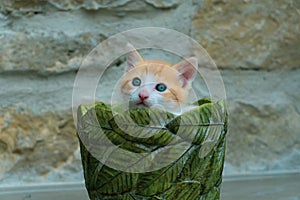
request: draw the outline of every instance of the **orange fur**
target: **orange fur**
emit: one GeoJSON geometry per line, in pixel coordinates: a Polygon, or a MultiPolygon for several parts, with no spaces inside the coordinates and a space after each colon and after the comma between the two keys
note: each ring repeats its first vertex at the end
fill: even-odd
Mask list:
{"type": "Polygon", "coordinates": [[[128,100],[134,107],[138,107],[138,109],[142,102],[142,107],[150,107],[158,104],[163,106],[169,111],[176,109],[185,104],[191,87],[190,83],[193,79],[195,70],[184,61],[177,64],[173,66],[172,64],[163,61],[155,60],[143,60],[136,50],[132,46],[132,51],[127,59],[128,61],[128,67],[125,71],[125,73],[120,82],[119,85],[120,92],[124,98],[128,100]],[[163,91],[158,91],[157,86],[161,84],[165,85],[167,89],[163,91]],[[140,85],[134,85],[132,81],[137,77],[140,81],[140,85]],[[185,80],[185,71],[187,71],[186,76],[191,80],[185,80]],[[144,99],[142,99],[141,94],[148,96],[144,99]]]}
{"type": "Polygon", "coordinates": [[[137,66],[129,73],[125,76],[121,83],[122,92],[125,93],[130,90],[134,88],[134,87],[128,84],[133,78],[143,76],[147,74],[151,74],[155,76],[157,82],[160,83],[165,83],[170,91],[167,92],[162,94],[165,98],[169,98],[177,101],[180,103],[184,103],[186,98],[188,94],[186,89],[182,88],[181,84],[178,79],[178,72],[174,69],[173,69],[171,64],[165,62],[159,61],[142,61],[144,62],[139,62],[137,66]]]}

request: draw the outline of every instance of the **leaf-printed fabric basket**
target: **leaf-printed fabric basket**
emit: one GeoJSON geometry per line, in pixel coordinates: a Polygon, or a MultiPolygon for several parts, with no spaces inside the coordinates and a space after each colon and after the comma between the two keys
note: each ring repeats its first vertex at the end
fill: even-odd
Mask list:
{"type": "Polygon", "coordinates": [[[184,200],[212,200],[219,199],[225,151],[225,139],[227,128],[227,114],[224,101],[214,102],[210,99],[206,98],[196,102],[197,107],[179,116],[153,109],[147,109],[131,110],[119,113],[113,112],[114,108],[101,102],[88,106],[80,106],[78,110],[78,117],[77,132],[80,144],[85,183],[90,199],[95,200],[109,199],[118,200],[162,199],[169,200],[177,199],[184,200]],[[128,156],[136,154],[135,158],[128,156]],[[161,166],[156,168],[152,166],[161,166]]]}

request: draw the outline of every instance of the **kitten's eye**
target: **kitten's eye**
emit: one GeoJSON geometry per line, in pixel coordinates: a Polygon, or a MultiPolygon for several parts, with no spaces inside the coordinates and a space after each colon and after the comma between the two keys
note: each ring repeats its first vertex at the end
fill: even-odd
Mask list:
{"type": "Polygon", "coordinates": [[[155,89],[160,92],[162,92],[166,90],[167,88],[167,86],[161,83],[159,84],[157,84],[155,89]]]}
{"type": "Polygon", "coordinates": [[[135,77],[132,81],[132,84],[135,86],[140,86],[141,82],[141,80],[140,79],[136,77],[136,79],[135,77]]]}

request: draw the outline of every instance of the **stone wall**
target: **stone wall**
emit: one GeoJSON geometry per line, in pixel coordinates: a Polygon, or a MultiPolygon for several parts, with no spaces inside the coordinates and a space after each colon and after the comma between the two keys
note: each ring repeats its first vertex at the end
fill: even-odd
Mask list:
{"type": "Polygon", "coordinates": [[[103,1],[97,0],[75,1],[67,0],[3,0],[0,4],[0,126],[0,184],[45,182],[76,181],[82,180],[79,150],[71,110],[73,84],[80,62],[97,44],[112,35],[133,28],[147,26],[156,26],[174,29],[191,36],[204,46],[220,68],[226,88],[230,119],[225,170],[225,174],[242,174],[273,173],[300,170],[300,124],[300,95],[299,91],[300,63],[299,51],[300,47],[300,5],[297,0],[235,1],[215,0],[211,1],[147,0],[136,1],[130,0],[103,1]]]}

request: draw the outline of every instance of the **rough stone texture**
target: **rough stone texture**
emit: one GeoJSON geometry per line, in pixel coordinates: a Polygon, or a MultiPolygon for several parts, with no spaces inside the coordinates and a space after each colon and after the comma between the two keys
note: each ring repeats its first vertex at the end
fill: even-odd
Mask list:
{"type": "Polygon", "coordinates": [[[299,171],[300,143],[299,131],[300,129],[300,105],[296,102],[300,102],[300,96],[298,88],[300,87],[299,77],[300,73],[300,69],[288,71],[276,70],[271,73],[264,71],[234,71],[236,72],[227,71],[223,72],[223,77],[227,88],[229,119],[229,124],[227,153],[226,157],[227,161],[225,169],[226,174],[252,173],[277,172],[299,171]]]}
{"type": "Polygon", "coordinates": [[[66,179],[70,180],[74,180],[81,177],[80,156],[77,139],[74,130],[75,129],[72,116],[66,114],[62,115],[59,115],[55,113],[48,113],[40,115],[36,115],[22,111],[16,111],[12,108],[9,108],[0,115],[0,157],[1,161],[0,174],[0,183],[3,184],[14,183],[11,181],[24,181],[28,183],[33,183],[40,179],[40,181],[47,180],[62,180],[66,179]],[[72,175],[68,176],[72,171],[72,175]]]}
{"type": "MultiPolygon", "coordinates": [[[[35,34],[18,33],[14,32],[15,33],[8,33],[2,36],[0,40],[2,45],[0,57],[1,63],[0,68],[0,72],[19,71],[37,71],[42,74],[49,73],[57,73],[77,69],[80,63],[80,58],[90,50],[92,45],[90,41],[88,41],[90,36],[86,35],[81,35],[74,39],[71,38],[59,33],[54,36],[43,36],[35,34]],[[28,59],[34,56],[35,59],[28,59]],[[59,52],[65,52],[63,53],[57,53],[59,52]]],[[[98,42],[100,41],[97,37],[98,42]]]]}
{"type": "Polygon", "coordinates": [[[187,34],[191,23],[191,18],[195,11],[197,6],[192,6],[192,2],[188,1],[183,4],[179,4],[179,1],[156,1],[152,0],[142,1],[131,1],[127,0],[111,1],[107,3],[100,3],[106,1],[21,1],[17,0],[11,1],[6,0],[0,3],[0,40],[1,44],[0,51],[0,72],[19,71],[33,71],[41,74],[58,73],[73,70],[78,68],[83,56],[87,54],[100,42],[104,39],[114,34],[133,28],[147,26],[160,26],[175,29],[187,34]],[[96,7],[90,8],[91,4],[96,7]],[[181,16],[179,19],[175,16],[181,16]]]}
{"type": "Polygon", "coordinates": [[[174,8],[179,5],[180,0],[170,0],[166,1],[156,0],[144,0],[140,1],[128,0],[116,0],[112,1],[94,0],[75,0],[77,1],[71,0],[3,0],[2,3],[3,8],[8,11],[19,12],[46,12],[52,5],[55,9],[64,10],[76,10],[80,9],[93,10],[103,9],[126,10],[141,10],[145,9],[149,6],[166,9],[167,8],[174,8]]]}
{"type": "MultiPolygon", "coordinates": [[[[295,0],[237,1],[229,1],[215,0],[211,1],[145,0],[140,1],[126,0],[109,1],[91,0],[81,1],[59,0],[5,0],[0,2],[0,134],[0,184],[30,183],[35,182],[82,181],[81,165],[79,157],[78,144],[71,114],[72,90],[77,70],[83,58],[101,41],[114,34],[133,28],[148,26],[156,26],[170,28],[191,35],[206,48],[221,70],[227,92],[230,121],[225,170],[225,175],[238,174],[269,173],[299,171],[300,143],[299,133],[300,109],[299,105],[300,99],[299,86],[300,69],[299,51],[300,47],[299,2],[295,0]]],[[[112,75],[105,76],[96,96],[106,101],[110,97],[102,91],[111,91],[114,85],[114,77],[121,74],[124,59],[119,62],[116,68],[112,69],[112,75]]],[[[196,85],[201,91],[204,85],[196,85]]]]}
{"type": "Polygon", "coordinates": [[[202,7],[193,19],[192,32],[192,36],[196,38],[207,50],[219,67],[226,68],[266,69],[283,68],[292,68],[299,67],[300,63],[299,49],[300,47],[300,22],[299,18],[300,14],[300,5],[298,0],[277,0],[255,1],[251,0],[237,1],[213,0],[205,2],[202,7]]]}

